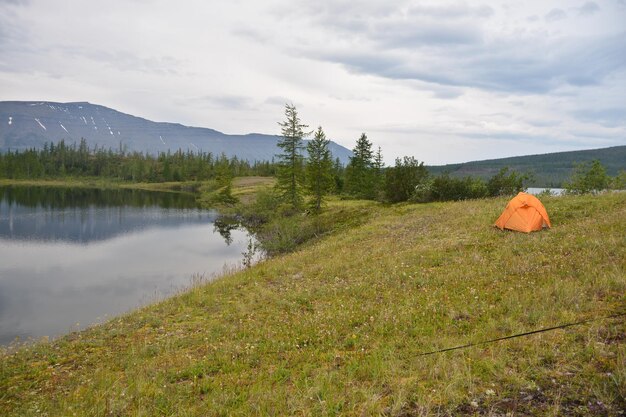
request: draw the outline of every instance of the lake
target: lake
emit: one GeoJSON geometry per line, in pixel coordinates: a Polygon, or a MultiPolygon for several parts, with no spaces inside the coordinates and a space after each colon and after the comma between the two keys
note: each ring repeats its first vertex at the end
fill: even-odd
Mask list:
{"type": "Polygon", "coordinates": [[[562,188],[544,188],[528,187],[526,191],[527,193],[535,195],[541,194],[541,193],[546,191],[549,190],[551,194],[555,196],[559,196],[563,194],[566,190],[562,188]]]}
{"type": "Polygon", "coordinates": [[[0,345],[48,336],[55,337],[99,322],[175,293],[191,285],[193,280],[200,276],[209,279],[229,268],[240,267],[251,236],[244,230],[220,224],[216,212],[198,208],[193,196],[180,193],[151,192],[134,190],[80,189],[10,186],[0,188],[0,345]]]}

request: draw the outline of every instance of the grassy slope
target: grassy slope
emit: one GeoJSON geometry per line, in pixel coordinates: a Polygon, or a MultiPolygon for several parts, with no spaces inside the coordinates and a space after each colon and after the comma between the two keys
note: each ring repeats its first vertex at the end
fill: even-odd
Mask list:
{"type": "Polygon", "coordinates": [[[272,187],[275,183],[275,177],[238,177],[233,180],[233,190],[232,195],[245,204],[250,203],[254,198],[256,194],[260,189],[272,187]]]}
{"type": "MultiPolygon", "coordinates": [[[[498,231],[490,226],[506,204],[506,199],[385,207],[369,204],[358,207],[371,212],[368,223],[309,245],[296,253],[279,257],[87,331],[0,356],[0,415],[16,416],[43,415],[207,415],[421,415],[496,414],[516,409],[516,415],[613,415],[626,406],[626,321],[607,320],[493,344],[429,356],[415,356],[420,352],[467,343],[601,315],[626,308],[626,192],[594,197],[544,198],[554,229],[529,235],[498,231]]],[[[334,202],[330,210],[353,209],[361,202],[334,202]]]]}

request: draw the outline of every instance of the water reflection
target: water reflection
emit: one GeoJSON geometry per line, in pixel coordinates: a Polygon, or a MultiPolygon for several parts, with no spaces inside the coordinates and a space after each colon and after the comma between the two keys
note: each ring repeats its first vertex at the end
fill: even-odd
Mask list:
{"type": "Polygon", "coordinates": [[[17,337],[21,339],[59,335],[170,294],[188,285],[195,274],[211,275],[222,271],[225,265],[240,265],[249,244],[247,232],[239,228],[214,225],[215,213],[198,209],[192,197],[165,193],[151,193],[132,191],[72,190],[59,189],[39,190],[10,190],[0,187],[0,344],[7,344],[17,337]]]}
{"type": "Polygon", "coordinates": [[[205,224],[215,219],[215,213],[197,209],[194,196],[174,193],[152,193],[135,190],[114,190],[29,187],[0,187],[0,238],[7,238],[13,240],[58,240],[84,243],[112,238],[119,235],[154,227],[174,227],[185,224],[205,224]]]}
{"type": "Polygon", "coordinates": [[[214,220],[214,231],[218,232],[225,240],[228,246],[232,241],[232,232],[237,229],[241,228],[241,223],[236,219],[229,216],[217,216],[214,220]]]}

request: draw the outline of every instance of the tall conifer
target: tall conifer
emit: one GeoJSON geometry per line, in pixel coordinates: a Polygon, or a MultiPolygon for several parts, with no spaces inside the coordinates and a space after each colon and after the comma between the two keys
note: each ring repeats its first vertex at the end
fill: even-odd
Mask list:
{"type": "Polygon", "coordinates": [[[377,151],[373,158],[373,165],[372,163],[374,174],[374,193],[377,198],[382,199],[385,178],[384,177],[384,171],[385,165],[383,160],[382,151],[381,147],[379,145],[377,151]]]}
{"type": "Polygon", "coordinates": [[[306,183],[308,191],[311,193],[312,197],[311,205],[314,211],[319,212],[321,208],[324,198],[330,190],[333,184],[331,154],[328,146],[330,142],[326,137],[321,125],[315,133],[313,138],[307,145],[308,156],[306,170],[306,183]]]}
{"type": "Polygon", "coordinates": [[[368,139],[366,134],[362,133],[361,137],[357,141],[355,148],[353,150],[353,154],[346,169],[345,189],[347,193],[360,198],[373,199],[375,195],[372,143],[368,139]]]}
{"type": "Polygon", "coordinates": [[[300,208],[302,204],[302,187],[304,180],[304,158],[302,151],[304,148],[303,139],[307,134],[303,129],[308,127],[308,125],[302,124],[298,116],[297,111],[294,105],[285,104],[285,121],[279,122],[282,136],[277,145],[282,151],[280,154],[276,155],[278,160],[277,173],[277,182],[276,187],[283,199],[295,209],[300,208]]]}

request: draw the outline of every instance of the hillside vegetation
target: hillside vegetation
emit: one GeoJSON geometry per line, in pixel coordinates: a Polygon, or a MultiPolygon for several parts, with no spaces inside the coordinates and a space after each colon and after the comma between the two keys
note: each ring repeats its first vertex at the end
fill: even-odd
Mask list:
{"type": "Polygon", "coordinates": [[[374,202],[330,200],[326,212],[361,216],[360,224],[311,242],[295,252],[269,260],[80,333],[0,354],[0,415],[227,416],[274,415],[418,416],[487,415],[617,415],[626,408],[626,321],[622,318],[599,320],[559,330],[427,356],[421,353],[626,311],[626,193],[542,198],[554,227],[531,235],[500,231],[491,226],[508,201],[504,198],[387,207],[374,202]]]}
{"type": "Polygon", "coordinates": [[[428,166],[429,171],[433,174],[440,174],[447,171],[457,177],[473,176],[486,179],[494,175],[501,169],[507,167],[515,171],[533,174],[533,179],[527,185],[541,187],[559,187],[567,180],[573,172],[576,164],[598,160],[606,169],[609,176],[617,176],[621,170],[626,169],[626,145],[607,148],[588,150],[522,156],[480,161],[475,161],[459,164],[452,164],[440,166],[428,166]]]}

